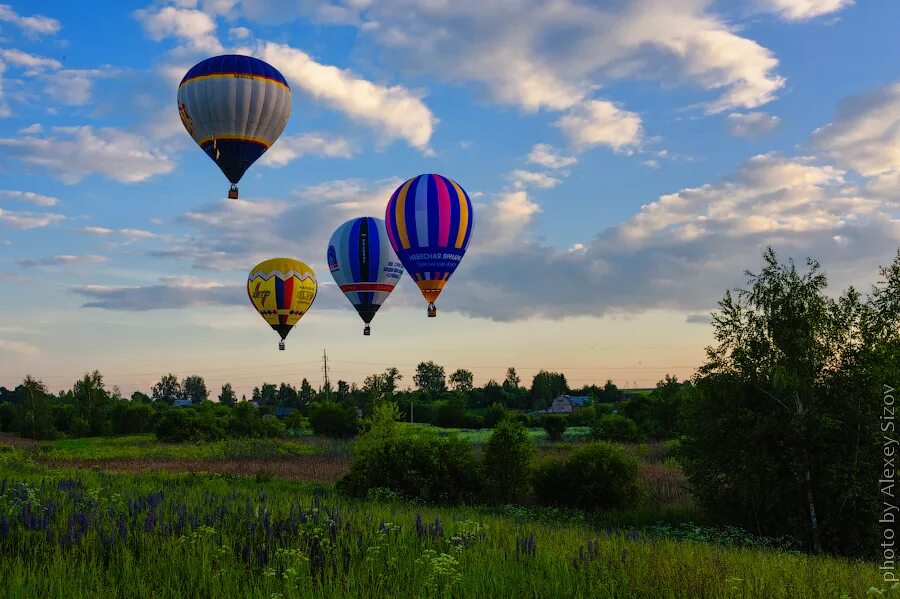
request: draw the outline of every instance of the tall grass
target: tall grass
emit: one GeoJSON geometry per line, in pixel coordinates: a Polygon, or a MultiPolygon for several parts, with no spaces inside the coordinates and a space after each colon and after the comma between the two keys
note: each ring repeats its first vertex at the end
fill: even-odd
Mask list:
{"type": "Polygon", "coordinates": [[[8,597],[512,597],[582,597],[615,598],[670,597],[862,597],[879,579],[875,564],[751,549],[727,548],[689,541],[677,542],[630,531],[608,531],[584,524],[524,521],[475,508],[421,508],[403,504],[344,500],[327,490],[280,479],[258,484],[251,479],[214,475],[112,475],[91,471],[51,470],[29,463],[22,452],[0,453],[0,587],[8,597]]]}

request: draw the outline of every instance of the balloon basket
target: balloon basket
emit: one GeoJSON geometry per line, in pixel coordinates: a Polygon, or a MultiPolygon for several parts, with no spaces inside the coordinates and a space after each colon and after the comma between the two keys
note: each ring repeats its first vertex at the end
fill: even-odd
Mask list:
{"type": "Polygon", "coordinates": [[[283,340],[279,342],[279,350],[284,351],[285,349],[285,343],[283,340]]]}
{"type": "Polygon", "coordinates": [[[435,304],[431,302],[428,306],[427,311],[427,316],[430,318],[436,317],[436,313],[437,313],[435,304]]]}
{"type": "Polygon", "coordinates": [[[232,185],[230,189],[229,188],[228,197],[230,199],[238,199],[239,195],[238,194],[238,189],[236,185],[232,185]]]}
{"type": "Polygon", "coordinates": [[[364,328],[363,335],[366,336],[370,336],[371,332],[370,326],[368,325],[367,324],[364,328]]]}

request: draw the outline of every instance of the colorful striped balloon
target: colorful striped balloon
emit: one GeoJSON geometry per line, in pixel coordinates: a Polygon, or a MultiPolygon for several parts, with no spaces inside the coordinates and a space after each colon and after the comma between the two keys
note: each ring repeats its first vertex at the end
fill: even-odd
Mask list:
{"type": "Polygon", "coordinates": [[[273,67],[265,62],[252,57],[239,55],[223,55],[207,59],[192,67],[183,78],[178,89],[178,109],[183,124],[194,140],[219,167],[232,184],[229,197],[237,199],[237,184],[245,172],[278,138],[286,126],[291,113],[292,94],[283,76],[273,67]]]}
{"type": "Polygon", "coordinates": [[[416,282],[423,296],[429,303],[428,316],[436,315],[434,303],[464,255],[472,233],[474,217],[471,201],[465,191],[456,182],[437,174],[423,174],[408,180],[395,191],[388,202],[385,219],[388,237],[401,262],[416,282]]]}
{"type": "Polygon", "coordinates": [[[339,287],[358,312],[365,324],[364,335],[370,335],[370,323],[378,310],[393,290],[403,273],[403,267],[390,245],[383,219],[363,217],[348,221],[340,226],[331,237],[326,256],[331,273],[339,287]]]}
{"type": "Polygon", "coordinates": [[[253,267],[249,273],[247,287],[250,300],[254,307],[265,320],[282,338],[278,348],[284,350],[284,341],[293,327],[308,310],[313,302],[317,292],[317,283],[315,274],[309,266],[298,260],[287,258],[274,258],[263,262],[253,267]]]}

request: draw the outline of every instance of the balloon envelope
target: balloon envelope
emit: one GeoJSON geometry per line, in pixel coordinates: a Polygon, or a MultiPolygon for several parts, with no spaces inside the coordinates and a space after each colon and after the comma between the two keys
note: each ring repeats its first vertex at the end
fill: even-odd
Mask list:
{"type": "Polygon", "coordinates": [[[272,66],[253,57],[238,55],[224,55],[209,58],[192,67],[183,78],[178,89],[178,109],[183,124],[194,140],[219,167],[233,185],[239,181],[245,172],[278,138],[284,129],[291,113],[291,92],[283,76],[272,66]]]}
{"type": "Polygon", "coordinates": [[[404,266],[416,282],[423,296],[430,304],[435,301],[463,257],[471,236],[474,216],[470,199],[464,190],[455,182],[438,174],[423,174],[405,181],[392,195],[387,205],[385,218],[387,232],[392,246],[404,266]]]}
{"type": "Polygon", "coordinates": [[[403,273],[403,267],[392,248],[386,232],[384,221],[377,218],[363,217],[348,221],[340,226],[332,235],[327,251],[327,259],[330,270],[335,281],[341,290],[356,309],[364,322],[369,325],[377,311],[393,290],[403,273]]]}
{"type": "Polygon", "coordinates": [[[315,298],[317,290],[317,282],[313,270],[303,262],[288,258],[274,258],[258,264],[250,271],[247,285],[249,298],[255,308],[266,321],[280,336],[283,341],[292,328],[308,310],[315,298]]]}

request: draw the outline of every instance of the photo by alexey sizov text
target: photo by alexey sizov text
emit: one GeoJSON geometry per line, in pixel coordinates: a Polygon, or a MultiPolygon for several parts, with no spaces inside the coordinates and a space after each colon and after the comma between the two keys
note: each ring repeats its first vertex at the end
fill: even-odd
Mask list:
{"type": "Polygon", "coordinates": [[[882,502],[882,511],[880,520],[882,531],[881,553],[883,562],[879,568],[882,572],[883,580],[889,583],[900,583],[900,578],[897,577],[897,547],[896,528],[898,521],[898,509],[900,509],[896,484],[896,462],[898,454],[898,439],[895,415],[895,388],[885,382],[883,387],[882,410],[880,429],[883,433],[882,449],[883,455],[883,465],[879,485],[882,502]]]}

